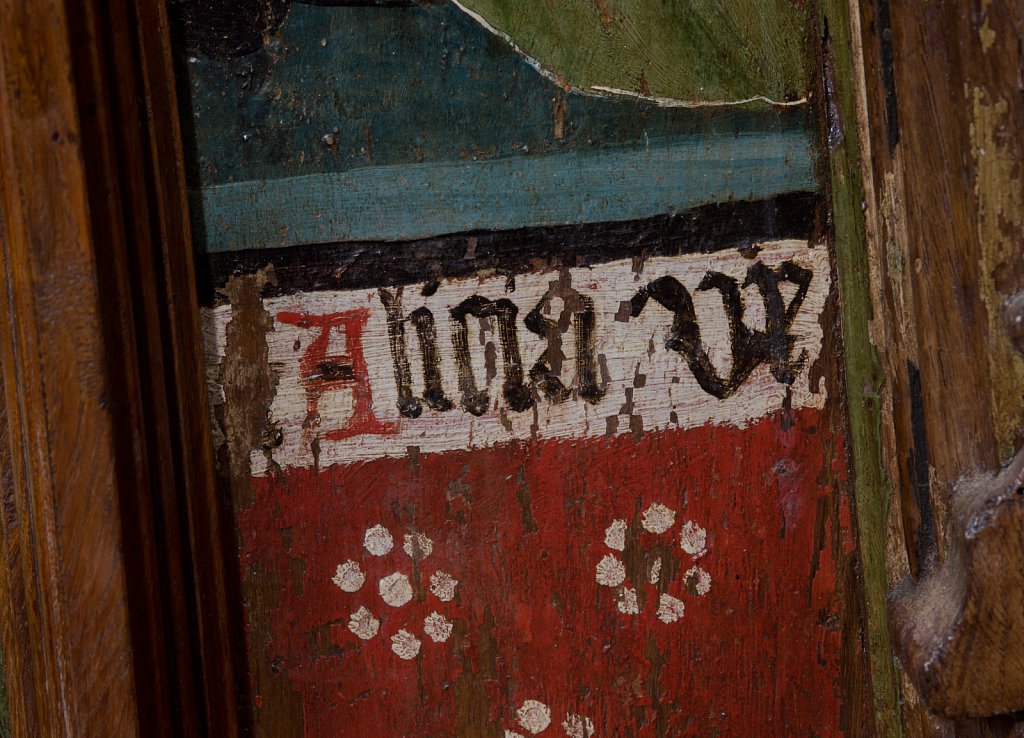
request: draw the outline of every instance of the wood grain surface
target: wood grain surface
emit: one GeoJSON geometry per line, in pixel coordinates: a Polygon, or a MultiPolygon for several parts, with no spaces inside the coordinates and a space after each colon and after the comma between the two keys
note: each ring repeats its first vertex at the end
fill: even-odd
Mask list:
{"type": "Polygon", "coordinates": [[[117,442],[110,404],[110,379],[104,367],[105,326],[98,298],[88,184],[80,151],[82,130],[71,74],[69,23],[62,7],[47,4],[45,13],[20,3],[3,3],[4,32],[0,50],[0,89],[4,240],[3,265],[7,296],[1,330],[11,474],[4,498],[3,618],[8,678],[13,684],[11,707],[20,735],[137,735],[139,723],[122,534],[119,517],[118,478],[114,450],[117,442]]]}
{"type": "Polygon", "coordinates": [[[998,475],[979,475],[960,481],[953,493],[945,559],[941,567],[916,580],[905,578],[893,593],[893,625],[905,666],[927,707],[947,717],[987,717],[1020,711],[1024,702],[1024,638],[1020,624],[1024,619],[1024,577],[1018,562],[1024,559],[1021,530],[1024,520],[1024,450],[998,475]]]}
{"type": "MultiPolygon", "coordinates": [[[[852,381],[860,381],[882,407],[857,421],[864,424],[866,460],[876,458],[867,437],[881,433],[883,464],[891,486],[885,549],[889,585],[937,571],[950,551],[947,539],[953,487],[964,476],[995,472],[1021,444],[1024,363],[1013,353],[1002,307],[1024,279],[1024,253],[1021,249],[1021,144],[1022,104],[1019,81],[1023,13],[1018,3],[1001,2],[912,2],[878,0],[852,5],[852,58],[839,77],[845,85],[847,73],[855,86],[848,96],[856,105],[867,251],[859,267],[871,280],[845,296],[848,315],[865,287],[868,291],[869,339],[856,342],[847,357],[852,381]]],[[[1005,735],[1013,720],[952,724],[926,711],[909,679],[902,679],[903,728],[907,735],[1005,735]]],[[[886,496],[884,483],[872,469],[862,480],[876,479],[871,497],[876,529],[886,496]]],[[[978,673],[975,679],[998,680],[999,675],[978,673]]],[[[885,632],[876,612],[872,630],[885,632]]]]}
{"type": "Polygon", "coordinates": [[[197,335],[198,326],[187,222],[183,164],[165,15],[160,3],[8,3],[0,7],[0,170],[3,270],[6,286],[0,346],[5,393],[3,505],[2,638],[14,733],[20,736],[199,735],[208,717],[217,735],[234,733],[231,652],[213,645],[227,630],[217,605],[225,600],[220,548],[197,335]]]}

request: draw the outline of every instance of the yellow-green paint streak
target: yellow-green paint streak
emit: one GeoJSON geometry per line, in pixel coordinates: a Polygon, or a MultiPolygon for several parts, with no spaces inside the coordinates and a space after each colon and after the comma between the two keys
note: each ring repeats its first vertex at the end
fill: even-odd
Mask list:
{"type": "Polygon", "coordinates": [[[887,608],[888,585],[885,554],[887,516],[892,489],[883,468],[881,438],[881,388],[885,377],[870,336],[870,275],[864,211],[865,192],[861,176],[861,152],[857,133],[856,86],[857,72],[849,0],[822,0],[820,32],[824,43],[823,63],[832,64],[827,103],[843,132],[830,135],[831,150],[829,160],[839,288],[841,297],[850,430],[860,555],[867,620],[867,643],[878,736],[897,737],[902,735],[898,674],[893,660],[887,608]]]}
{"type": "Polygon", "coordinates": [[[810,18],[790,0],[697,0],[693,2],[655,2],[636,0],[459,0],[460,5],[512,40],[522,52],[533,59],[563,85],[584,91],[617,90],[649,97],[709,103],[765,98],[780,102],[804,99],[809,86],[808,49],[805,34],[810,18]]]}

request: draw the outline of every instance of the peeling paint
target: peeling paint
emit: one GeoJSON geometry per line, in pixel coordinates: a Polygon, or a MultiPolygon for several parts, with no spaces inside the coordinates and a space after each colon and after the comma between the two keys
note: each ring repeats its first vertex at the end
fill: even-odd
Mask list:
{"type": "Polygon", "coordinates": [[[226,440],[228,470],[235,495],[241,495],[240,504],[250,504],[248,481],[252,473],[251,459],[259,456],[261,465],[268,466],[263,454],[270,454],[262,447],[262,440],[267,429],[270,410],[276,397],[278,378],[269,361],[268,334],[274,330],[272,317],[266,310],[261,298],[262,289],[275,278],[271,269],[230,279],[225,290],[230,306],[223,314],[223,328],[218,328],[218,342],[223,341],[216,362],[219,366],[218,386],[223,394],[222,410],[224,417],[222,426],[226,440]]]}
{"type": "Polygon", "coordinates": [[[365,607],[360,607],[356,612],[351,615],[347,628],[361,640],[369,640],[375,637],[379,631],[380,621],[365,607]]]}
{"type": "Polygon", "coordinates": [[[391,637],[391,649],[398,657],[404,660],[411,660],[416,658],[420,651],[421,645],[421,641],[411,633],[403,629],[391,637]]]}
{"type": "Polygon", "coordinates": [[[436,571],[430,578],[430,590],[435,597],[444,602],[454,600],[456,588],[458,581],[449,574],[441,571],[436,571]]]}
{"type": "Polygon", "coordinates": [[[680,534],[680,546],[684,552],[696,558],[703,556],[706,552],[707,548],[707,531],[693,521],[687,521],[683,524],[680,534]]]}
{"type": "Polygon", "coordinates": [[[661,578],[662,560],[660,557],[656,557],[650,565],[647,578],[650,584],[658,584],[661,578]]]}
{"type": "Polygon", "coordinates": [[[1024,413],[1024,395],[1019,391],[1024,384],[1024,359],[1015,350],[1002,322],[1005,300],[1021,286],[1001,277],[1018,258],[1024,235],[1024,188],[1019,133],[1010,114],[1010,104],[1005,100],[994,100],[985,88],[964,86],[970,106],[970,132],[973,156],[976,166],[975,185],[978,207],[978,235],[982,251],[981,291],[988,314],[988,355],[992,414],[1001,458],[1008,459],[1017,448],[1020,420],[1024,413]]]}
{"type": "Polygon", "coordinates": [[[405,535],[404,540],[403,549],[407,555],[415,561],[421,561],[426,558],[432,553],[433,547],[433,543],[429,537],[419,533],[405,535]]]}
{"type": "Polygon", "coordinates": [[[789,431],[769,417],[743,429],[712,426],[681,432],[549,441],[525,449],[509,445],[420,456],[416,466],[403,459],[386,459],[253,478],[258,503],[240,512],[244,554],[280,576],[280,604],[272,611],[273,637],[264,652],[303,696],[306,714],[319,716],[307,727],[308,738],[334,738],[339,719],[393,725],[395,734],[500,735],[503,728],[530,735],[513,717],[525,699],[542,699],[560,718],[543,733],[559,732],[564,714],[586,715],[594,721],[597,735],[644,734],[638,726],[663,724],[668,736],[695,713],[700,727],[740,735],[769,718],[798,735],[835,719],[837,703],[831,674],[839,659],[835,634],[826,627],[834,551],[819,548],[814,502],[832,491],[818,484],[823,459],[843,467],[842,446],[823,452],[820,410],[795,410],[789,431]],[[390,531],[417,531],[434,541],[430,568],[420,572],[401,549],[378,558],[364,548],[365,531],[377,525],[390,531]],[[729,684],[777,678],[788,709],[782,713],[775,695],[752,696],[748,718],[711,709],[729,684]],[[659,668],[659,712],[651,704],[648,690],[609,698],[608,688],[650,671],[649,639],[665,661],[659,668]],[[769,667],[749,662],[746,643],[783,638],[793,662],[769,667]],[[707,546],[699,560],[681,548],[681,530],[710,520],[728,521],[728,526],[707,528],[707,546]],[[408,577],[412,598],[396,609],[379,598],[378,581],[398,573],[408,577]],[[371,581],[354,594],[341,591],[330,579],[351,555],[371,581]],[[518,471],[532,490],[537,531],[529,534],[513,500],[518,471]],[[677,512],[674,525],[659,535],[642,528],[642,513],[657,503],[677,512]],[[346,626],[361,605],[380,615],[379,633],[366,641],[346,626]],[[449,518],[449,486],[456,479],[473,500],[462,523],[449,518]],[[613,587],[598,583],[595,569],[605,555],[619,561],[628,577],[613,587]],[[422,644],[414,662],[396,657],[390,645],[400,629],[422,644]],[[780,561],[799,569],[814,561],[814,607],[808,607],[811,579],[775,576],[780,561]],[[617,519],[628,524],[624,552],[605,546],[606,529],[617,519]],[[435,612],[453,626],[447,642],[434,642],[427,621],[435,612]],[[294,583],[289,563],[298,557],[319,574],[294,583]],[[330,650],[310,650],[308,632],[328,631],[330,650]],[[658,585],[646,581],[647,566],[659,556],[663,561],[658,585]],[[659,459],[676,459],[672,475],[658,469],[659,459]],[[688,694],[686,709],[671,706],[676,694],[688,694]],[[724,478],[743,493],[722,496],[724,478]],[[495,684],[508,685],[506,698],[488,691],[495,684]],[[553,679],[552,674],[574,674],[572,684],[553,679]],[[711,588],[702,596],[704,578],[695,568],[707,573],[711,588]],[[274,530],[290,528],[287,546],[274,530]],[[374,689],[374,701],[357,697],[365,689],[374,689]],[[778,458],[788,458],[785,475],[779,475],[778,458]],[[737,675],[740,662],[755,676],[737,675]],[[784,539],[763,534],[785,529],[784,539]],[[421,699],[437,708],[424,713],[421,699]],[[695,648],[703,653],[695,671],[695,648]],[[752,607],[764,617],[749,618],[752,607]]]}
{"type": "MultiPolygon", "coordinates": [[[[292,294],[262,300],[263,309],[274,317],[263,364],[276,368],[278,384],[269,415],[281,441],[269,452],[257,446],[250,454],[253,476],[281,467],[324,466],[386,456],[403,457],[412,446],[421,454],[530,439],[605,435],[614,416],[614,431],[638,435],[664,428],[692,428],[707,422],[742,425],[782,407],[824,406],[825,394],[809,387],[808,372],[821,347],[822,330],[818,320],[829,289],[828,251],[798,241],[762,244],[754,262],[737,252],[645,260],[638,274],[631,259],[591,268],[562,270],[582,302],[565,331],[577,344],[586,336],[595,343],[561,363],[561,378],[544,361],[552,339],[535,312],[549,301],[551,274],[519,275],[511,292],[505,276],[441,281],[435,290],[404,291],[401,308],[410,322],[430,320],[436,346],[416,357],[417,377],[407,379],[408,339],[402,355],[391,339],[394,324],[378,290],[292,294]],[[469,319],[475,315],[485,342],[481,352],[468,341],[469,319]],[[600,385],[592,362],[600,354],[612,381],[600,385]],[[631,318],[625,323],[614,319],[624,301],[631,301],[631,318]],[[432,368],[423,364],[423,355],[439,362],[432,368]],[[335,375],[323,375],[323,366],[334,367],[335,375]],[[487,355],[496,358],[489,374],[487,355]]],[[[208,359],[219,363],[232,306],[215,308],[216,353],[208,359]]]]}
{"type": "Polygon", "coordinates": [[[982,43],[982,50],[987,53],[996,41],[996,32],[990,25],[991,16],[989,10],[991,4],[991,0],[981,0],[981,14],[985,19],[978,31],[979,37],[982,43]]]}
{"type": "Polygon", "coordinates": [[[655,503],[648,507],[645,511],[641,522],[645,530],[655,534],[661,534],[665,532],[675,524],[676,512],[665,506],[659,503],[655,503]]]}
{"type": "Polygon", "coordinates": [[[519,724],[526,730],[535,735],[540,733],[546,729],[551,723],[551,712],[549,707],[540,701],[530,699],[525,701],[516,713],[519,724]]]}
{"type": "Polygon", "coordinates": [[[599,584],[609,587],[617,587],[622,584],[626,576],[626,571],[621,561],[613,555],[608,554],[598,563],[597,568],[596,579],[599,584]]]}
{"type": "Polygon", "coordinates": [[[562,724],[568,738],[589,738],[595,734],[595,728],[593,722],[589,717],[578,715],[568,714],[562,724]]]}
{"type": "Polygon", "coordinates": [[[426,618],[424,622],[424,633],[430,637],[435,643],[439,643],[446,642],[451,636],[454,628],[453,624],[442,615],[435,611],[431,615],[426,618]]]}
{"type": "MultiPolygon", "coordinates": [[[[558,13],[598,12],[602,37],[647,42],[624,25],[631,15],[701,48],[724,16],[737,31],[766,25],[778,33],[770,54],[688,97],[665,89],[695,72],[673,56],[673,70],[649,64],[583,83],[534,60],[530,70],[504,36],[490,36],[449,3],[380,9],[300,4],[257,54],[238,63],[189,59],[203,165],[197,198],[213,286],[271,262],[276,268],[209,298],[203,315],[214,422],[225,438],[219,455],[244,493],[234,501],[246,587],[249,658],[270,676],[256,684],[255,734],[278,735],[284,723],[307,738],[331,738],[352,733],[422,736],[746,736],[771,725],[781,735],[840,736],[842,647],[834,627],[838,604],[835,548],[822,541],[822,510],[845,466],[845,446],[833,423],[828,312],[834,270],[811,220],[822,212],[804,112],[809,97],[801,48],[806,11],[787,0],[684,12],[686,24],[650,23],[650,3],[600,1],[558,13]],[[797,59],[799,74],[767,87],[746,84],[797,59]],[[765,660],[750,660],[750,644],[781,644],[765,660]],[[353,75],[344,60],[377,59],[353,75]],[[317,24],[314,44],[292,43],[317,24]],[[741,694],[744,711],[728,709],[741,694]]],[[[753,44],[732,43],[706,52],[750,57],[753,44]]]]}
{"type": "Polygon", "coordinates": [[[687,589],[698,596],[704,596],[710,591],[711,585],[711,578],[709,573],[699,567],[694,566],[685,572],[684,579],[687,589]]]}
{"type": "Polygon", "coordinates": [[[392,550],[394,543],[391,533],[385,528],[378,524],[367,530],[364,539],[364,546],[368,552],[375,556],[385,556],[392,550]]]}
{"type": "Polygon", "coordinates": [[[639,613],[639,607],[636,588],[623,587],[619,593],[619,599],[617,603],[617,608],[620,613],[631,615],[635,615],[639,613]]]}
{"type": "Polygon", "coordinates": [[[675,623],[683,617],[685,610],[685,604],[679,599],[667,594],[660,594],[657,614],[658,619],[667,624],[675,623]]]}
{"type": "Polygon", "coordinates": [[[605,535],[605,545],[610,548],[620,551],[625,549],[626,542],[627,522],[623,519],[614,520],[606,530],[605,535]]]}

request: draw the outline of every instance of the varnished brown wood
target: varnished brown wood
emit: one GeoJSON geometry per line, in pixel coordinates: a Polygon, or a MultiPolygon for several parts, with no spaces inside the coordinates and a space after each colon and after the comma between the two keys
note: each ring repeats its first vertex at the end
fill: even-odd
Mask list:
{"type": "Polygon", "coordinates": [[[941,570],[918,581],[906,578],[894,593],[894,626],[907,667],[928,707],[949,717],[983,717],[1024,709],[1024,553],[1024,451],[999,475],[965,480],[953,494],[948,556],[941,570]]]}
{"type": "Polygon", "coordinates": [[[6,408],[2,532],[5,556],[0,571],[0,623],[14,727],[17,735],[234,735],[237,729],[218,506],[213,492],[206,406],[201,369],[181,149],[163,4],[115,2],[0,3],[0,167],[2,262],[7,294],[0,336],[6,408]]]}
{"type": "Polygon", "coordinates": [[[1,9],[5,29],[0,50],[0,107],[3,111],[0,150],[4,209],[3,271],[7,293],[0,345],[3,363],[10,439],[11,483],[4,498],[6,563],[3,620],[23,625],[22,634],[7,628],[4,652],[12,676],[11,699],[19,735],[131,735],[139,730],[121,531],[118,516],[108,513],[118,508],[110,382],[103,369],[103,322],[98,298],[85,173],[81,158],[81,125],[70,76],[72,62],[66,15],[53,5],[35,10],[23,3],[5,2],[1,9]]]}

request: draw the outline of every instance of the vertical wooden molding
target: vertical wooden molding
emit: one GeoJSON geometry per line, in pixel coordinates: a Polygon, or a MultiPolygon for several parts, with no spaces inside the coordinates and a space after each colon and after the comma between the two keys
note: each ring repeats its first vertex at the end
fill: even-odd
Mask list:
{"type": "Polygon", "coordinates": [[[11,483],[3,497],[4,589],[0,600],[16,733],[23,736],[132,735],[139,732],[119,508],[110,385],[104,367],[101,314],[85,172],[81,156],[82,139],[72,75],[67,17],[57,3],[29,4],[6,0],[0,4],[5,29],[0,43],[0,164],[4,226],[0,268],[6,283],[6,300],[0,326],[0,346],[9,428],[11,483]]]}
{"type": "Polygon", "coordinates": [[[823,0],[820,5],[822,56],[831,191],[839,290],[841,298],[850,430],[862,579],[866,613],[867,642],[878,736],[901,736],[898,678],[893,662],[886,601],[888,587],[885,556],[887,518],[891,491],[883,470],[880,438],[882,369],[870,336],[870,276],[865,217],[865,193],[861,167],[862,147],[871,144],[858,136],[858,75],[863,78],[859,19],[852,18],[847,0],[823,0]]]}
{"type": "Polygon", "coordinates": [[[0,353],[6,408],[2,483],[4,560],[0,564],[0,629],[15,733],[24,736],[237,735],[238,681],[234,660],[242,632],[239,616],[227,606],[230,589],[224,567],[232,537],[223,535],[221,509],[215,494],[178,115],[164,4],[122,0],[30,3],[0,0],[3,32],[0,36],[0,264],[7,295],[0,323],[0,353]]]}
{"type": "MultiPolygon", "coordinates": [[[[180,674],[181,688],[188,691],[191,678],[196,682],[182,707],[196,709],[195,722],[211,735],[229,738],[245,731],[238,707],[241,693],[246,692],[244,626],[237,596],[237,574],[232,567],[237,557],[233,509],[217,496],[204,362],[202,350],[184,155],[166,4],[107,0],[109,7],[120,9],[123,24],[133,32],[134,46],[123,53],[133,54],[139,69],[138,95],[145,105],[134,110],[147,131],[144,170],[139,174],[130,199],[147,205],[144,243],[149,245],[147,278],[137,288],[137,297],[146,304],[145,333],[149,342],[144,361],[150,367],[160,367],[163,375],[152,378],[149,395],[157,405],[152,415],[166,426],[164,438],[154,443],[154,455],[161,460],[157,516],[173,527],[164,532],[165,558],[178,563],[168,590],[171,602],[179,669],[194,665],[196,674],[180,674]]],[[[188,721],[182,726],[186,735],[190,734],[188,721]]]]}
{"type": "MultiPolygon", "coordinates": [[[[898,582],[926,575],[943,564],[953,487],[964,475],[993,471],[1021,440],[1022,362],[1013,353],[1001,317],[1002,303],[1022,284],[1020,137],[1015,135],[1022,117],[1019,77],[1024,20],[1020,4],[992,0],[944,0],[922,3],[905,0],[850,1],[848,14],[855,54],[847,73],[837,74],[837,89],[853,80],[852,110],[863,158],[849,166],[865,186],[851,196],[847,215],[863,221],[860,267],[840,272],[847,318],[848,374],[852,389],[859,380],[871,391],[872,413],[851,402],[853,425],[869,420],[873,440],[870,471],[880,486],[862,490],[861,524],[870,516],[876,531],[862,545],[866,574],[878,577],[867,593],[870,600],[898,582]],[[887,475],[896,493],[891,502],[883,491],[887,475]],[[874,567],[867,559],[884,556],[874,567]]],[[[955,722],[942,719],[926,710],[904,670],[898,669],[902,723],[907,736],[993,736],[1010,734],[1012,719],[955,722]]],[[[886,629],[880,608],[871,626],[880,637],[886,629]]],[[[836,201],[836,225],[841,228],[842,209],[836,201]]]]}

